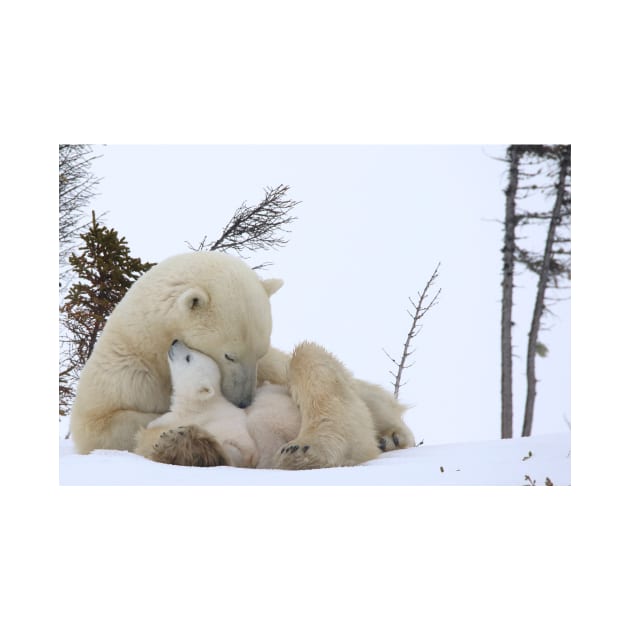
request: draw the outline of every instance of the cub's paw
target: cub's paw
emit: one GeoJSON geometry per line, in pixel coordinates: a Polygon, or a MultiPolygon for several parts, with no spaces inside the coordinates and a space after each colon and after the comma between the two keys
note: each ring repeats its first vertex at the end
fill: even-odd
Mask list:
{"type": "Polygon", "coordinates": [[[333,465],[326,462],[320,450],[316,444],[304,442],[290,441],[278,450],[274,459],[273,468],[289,470],[295,470],[321,468],[333,465]]]}
{"type": "Polygon", "coordinates": [[[392,431],[392,432],[380,434],[377,438],[377,444],[381,451],[386,452],[393,450],[408,448],[415,445],[413,436],[410,432],[402,431],[392,431]]]}
{"type": "Polygon", "coordinates": [[[157,462],[185,466],[191,466],[208,467],[225,465],[229,463],[224,451],[220,444],[210,433],[195,425],[188,425],[165,431],[160,436],[149,458],[157,462]]]}

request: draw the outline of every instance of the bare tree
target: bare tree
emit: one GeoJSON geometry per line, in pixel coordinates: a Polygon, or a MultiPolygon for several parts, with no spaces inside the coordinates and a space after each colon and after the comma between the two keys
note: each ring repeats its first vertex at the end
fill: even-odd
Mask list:
{"type": "MultiPolygon", "coordinates": [[[[557,227],[561,224],[564,210],[565,216],[570,216],[570,196],[567,196],[568,187],[567,182],[570,176],[571,160],[571,146],[552,147],[547,154],[559,162],[559,168],[556,186],[556,195],[553,209],[550,217],[545,247],[538,271],[539,276],[536,297],[529,334],[527,354],[527,392],[522,432],[522,436],[530,436],[532,430],[534,405],[536,394],[536,376],[535,371],[536,355],[540,353],[539,333],[542,318],[545,307],[545,293],[551,279],[556,279],[562,273],[570,273],[570,268],[558,261],[554,254],[554,244],[556,240],[557,227]]],[[[567,253],[562,248],[561,253],[567,253]]]]}
{"type": "MultiPolygon", "coordinates": [[[[286,228],[296,219],[290,213],[300,202],[285,198],[290,188],[286,184],[273,188],[264,188],[265,195],[263,200],[254,206],[249,206],[244,203],[237,209],[217,240],[206,244],[207,235],[196,248],[187,243],[190,248],[196,251],[230,251],[241,255],[245,251],[265,250],[276,249],[287,244],[288,240],[284,235],[290,231],[286,228]]],[[[266,263],[256,268],[264,267],[266,263]]]]}
{"type": "Polygon", "coordinates": [[[414,311],[407,311],[412,320],[411,325],[405,340],[400,360],[398,361],[394,359],[384,350],[387,357],[393,362],[396,367],[396,371],[389,371],[394,379],[394,396],[398,399],[399,389],[406,383],[401,383],[403,371],[411,366],[407,364],[407,360],[416,349],[411,349],[412,341],[420,331],[422,327],[420,321],[427,311],[435,305],[441,292],[441,287],[425,307],[425,300],[427,299],[428,293],[438,276],[440,264],[438,263],[431,277],[427,282],[422,292],[418,294],[417,302],[408,297],[414,311]]]}
{"type": "Polygon", "coordinates": [[[94,155],[92,146],[83,144],[59,144],[59,247],[60,289],[64,285],[69,266],[69,256],[77,244],[79,235],[86,227],[89,221],[83,214],[90,201],[95,195],[95,187],[100,180],[91,172],[91,162],[101,156],[94,155]]]}
{"type": "Polygon", "coordinates": [[[506,199],[506,204],[504,224],[504,243],[502,251],[503,259],[502,296],[501,337],[501,438],[512,438],[513,430],[512,353],[512,321],[516,227],[517,220],[516,213],[516,200],[519,176],[519,165],[521,153],[516,146],[510,146],[507,151],[507,160],[509,164],[509,181],[505,191],[506,199]]]}
{"type": "Polygon", "coordinates": [[[561,288],[561,278],[570,278],[570,184],[570,145],[510,145],[507,150],[506,160],[509,164],[509,179],[506,191],[506,207],[504,225],[501,342],[501,438],[511,438],[513,417],[512,386],[513,353],[512,338],[513,321],[512,316],[515,264],[520,264],[538,276],[538,286],[529,334],[527,354],[527,395],[523,431],[522,435],[530,435],[536,391],[535,364],[536,355],[546,356],[547,348],[539,340],[542,316],[548,309],[546,290],[551,283],[556,288],[561,288]],[[519,244],[519,240],[526,231],[528,225],[547,226],[545,246],[542,254],[519,244]],[[539,193],[546,195],[555,194],[555,202],[552,212],[523,209],[522,205],[534,195],[539,193]]]}

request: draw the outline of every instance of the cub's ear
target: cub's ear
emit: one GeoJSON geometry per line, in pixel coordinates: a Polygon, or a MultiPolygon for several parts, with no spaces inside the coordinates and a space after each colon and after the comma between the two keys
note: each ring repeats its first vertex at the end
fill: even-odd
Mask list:
{"type": "Polygon", "coordinates": [[[215,392],[214,388],[210,385],[205,385],[207,386],[203,386],[199,391],[199,394],[204,398],[210,398],[214,396],[215,396],[215,392]]]}
{"type": "Polygon", "coordinates": [[[199,287],[194,287],[186,290],[177,298],[178,305],[185,311],[190,311],[200,307],[206,306],[210,302],[210,298],[206,291],[199,287]]]}
{"type": "Polygon", "coordinates": [[[276,292],[283,286],[284,282],[280,279],[266,279],[261,281],[268,295],[269,296],[273,295],[276,292]]]}

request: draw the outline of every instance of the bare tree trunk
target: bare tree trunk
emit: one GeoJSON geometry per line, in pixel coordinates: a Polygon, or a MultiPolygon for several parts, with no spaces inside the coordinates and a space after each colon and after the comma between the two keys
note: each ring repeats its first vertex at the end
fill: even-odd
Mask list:
{"type": "Polygon", "coordinates": [[[506,196],[506,207],[504,228],[502,299],[501,344],[501,438],[512,438],[513,432],[512,360],[512,324],[513,290],[516,214],[516,196],[518,185],[518,167],[521,153],[513,146],[509,146],[508,153],[510,162],[509,177],[509,182],[505,192],[506,196]]]}
{"type": "Polygon", "coordinates": [[[558,178],[556,198],[550,221],[539,279],[536,298],[529,335],[527,355],[527,391],[522,436],[530,436],[532,429],[534,404],[536,393],[536,382],[535,369],[536,349],[545,300],[545,293],[548,282],[554,240],[556,228],[561,219],[561,214],[564,198],[567,173],[570,159],[570,153],[564,153],[561,159],[558,178]]]}

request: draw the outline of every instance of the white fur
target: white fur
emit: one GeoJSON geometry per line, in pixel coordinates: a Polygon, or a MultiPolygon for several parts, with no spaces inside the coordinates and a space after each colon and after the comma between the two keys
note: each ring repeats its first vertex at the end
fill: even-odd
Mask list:
{"type": "Polygon", "coordinates": [[[150,423],[137,438],[139,444],[147,440],[143,434],[151,435],[153,429],[171,429],[194,424],[208,431],[220,443],[233,466],[239,466],[267,468],[271,466],[276,451],[285,443],[297,436],[300,424],[299,413],[288,392],[288,388],[279,385],[265,384],[257,390],[254,403],[244,411],[229,403],[221,394],[221,377],[219,369],[215,361],[202,353],[192,350],[177,340],[168,352],[169,364],[173,386],[170,411],[150,423]]]}
{"type": "MultiPolygon", "coordinates": [[[[155,266],[137,280],[114,310],[81,374],[71,418],[71,429],[76,448],[82,454],[97,448],[133,450],[136,431],[169,410],[171,384],[166,355],[174,338],[213,358],[220,369],[224,395],[243,406],[250,403],[255,390],[257,364],[269,349],[271,318],[269,298],[283,283],[279,280],[262,280],[239,258],[216,252],[195,252],[172,257],[155,266]]],[[[283,367],[270,367],[271,371],[281,375],[283,367]]]]}
{"type": "MultiPolygon", "coordinates": [[[[81,374],[71,418],[71,431],[77,452],[86,454],[96,448],[135,450],[138,431],[169,411],[172,386],[166,355],[174,338],[191,348],[212,358],[219,368],[221,387],[214,386],[216,406],[223,397],[244,408],[251,404],[255,393],[259,399],[247,413],[246,428],[260,446],[260,461],[264,463],[275,445],[293,431],[293,422],[277,427],[272,413],[261,410],[278,405],[288,419],[295,407],[288,408],[287,387],[300,412],[298,437],[274,458],[275,466],[286,468],[304,468],[350,465],[372,458],[382,450],[413,446],[413,436],[402,420],[403,407],[383,388],[354,379],[340,361],[315,344],[300,344],[292,356],[270,347],[271,323],[270,297],[283,283],[279,280],[262,280],[241,259],[217,252],[195,252],[168,258],[139,278],[115,308],[81,374]],[[282,385],[282,389],[255,386],[265,381],[282,385]]],[[[223,400],[223,414],[230,430],[234,428],[228,418],[236,411],[223,400]]]]}

